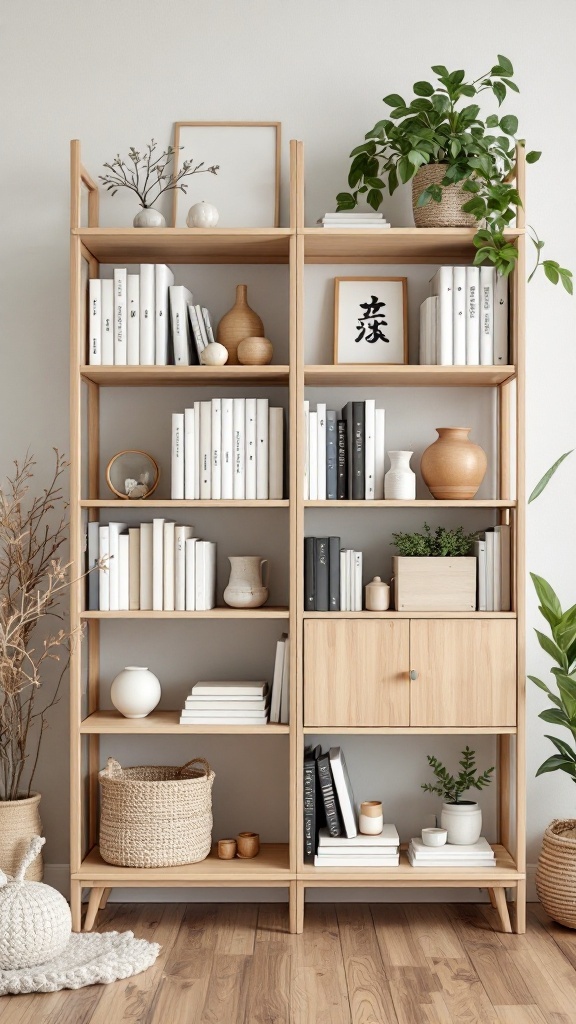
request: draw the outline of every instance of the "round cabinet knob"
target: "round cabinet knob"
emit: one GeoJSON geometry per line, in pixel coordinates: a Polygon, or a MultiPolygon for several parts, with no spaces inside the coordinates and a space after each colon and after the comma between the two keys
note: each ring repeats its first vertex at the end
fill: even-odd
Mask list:
{"type": "Polygon", "coordinates": [[[417,680],[418,676],[418,672],[415,670],[410,670],[410,679],[413,681],[417,680]]]}

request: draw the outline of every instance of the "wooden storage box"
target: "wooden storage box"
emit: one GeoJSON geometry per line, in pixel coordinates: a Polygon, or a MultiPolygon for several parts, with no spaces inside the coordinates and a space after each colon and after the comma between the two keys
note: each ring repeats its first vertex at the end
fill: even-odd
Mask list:
{"type": "Polygon", "coordinates": [[[393,556],[394,602],[397,611],[476,611],[476,557],[415,557],[393,556]]]}

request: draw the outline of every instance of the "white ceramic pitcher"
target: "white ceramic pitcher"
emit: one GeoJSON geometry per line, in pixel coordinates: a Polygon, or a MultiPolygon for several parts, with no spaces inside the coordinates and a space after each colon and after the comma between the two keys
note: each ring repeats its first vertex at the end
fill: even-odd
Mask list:
{"type": "Polygon", "coordinates": [[[259,556],[230,556],[231,571],[229,581],[223,595],[225,603],[231,607],[244,608],[254,608],[262,606],[268,600],[269,566],[268,559],[263,559],[259,556]],[[263,566],[266,566],[265,583],[263,566]]]}

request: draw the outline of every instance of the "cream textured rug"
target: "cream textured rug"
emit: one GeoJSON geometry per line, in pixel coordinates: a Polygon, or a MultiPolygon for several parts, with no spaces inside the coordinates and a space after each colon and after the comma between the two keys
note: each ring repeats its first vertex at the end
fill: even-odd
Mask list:
{"type": "Polygon", "coordinates": [[[112,931],[103,933],[84,933],[72,934],[69,942],[63,953],[53,960],[34,967],[17,970],[0,970],[0,995],[40,992],[52,992],[64,989],[75,989],[94,984],[107,984],[142,972],[154,963],[160,951],[161,945],[135,938],[131,931],[121,933],[112,931]]]}

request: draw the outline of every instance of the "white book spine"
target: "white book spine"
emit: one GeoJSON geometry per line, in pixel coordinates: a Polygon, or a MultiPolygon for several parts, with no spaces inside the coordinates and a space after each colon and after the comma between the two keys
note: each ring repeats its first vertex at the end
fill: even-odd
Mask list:
{"type": "Polygon", "coordinates": [[[375,419],[376,415],[375,404],[375,400],[368,398],[365,402],[365,446],[364,450],[365,458],[365,500],[374,500],[375,496],[375,477],[376,473],[375,462],[376,457],[375,446],[375,434],[376,426],[375,419]]]}
{"type": "Polygon", "coordinates": [[[140,527],[140,610],[152,610],[153,606],[153,523],[142,523],[140,527]]]}
{"type": "Polygon", "coordinates": [[[494,550],[493,554],[494,564],[493,570],[494,602],[494,612],[502,611],[501,575],[501,534],[494,528],[493,537],[494,550]]]}
{"type": "Polygon", "coordinates": [[[128,365],[140,365],[140,282],[138,274],[127,274],[127,359],[128,365]]]}
{"type": "Polygon", "coordinates": [[[197,542],[196,538],[192,538],[185,541],[185,570],[186,574],[185,587],[185,609],[188,611],[196,611],[196,552],[197,542]]]}
{"type": "Polygon", "coordinates": [[[201,353],[205,347],[196,309],[195,305],[189,302],[188,307],[189,316],[192,332],[192,340],[194,344],[199,361],[201,353]]]}
{"type": "Polygon", "coordinates": [[[429,298],[428,315],[427,361],[428,365],[436,365],[438,360],[439,332],[439,301],[438,296],[432,296],[429,298]]]}
{"type": "Polygon", "coordinates": [[[114,365],[114,284],[113,279],[103,279],[101,282],[101,303],[102,315],[101,328],[102,362],[103,365],[114,365]]]}
{"type": "Polygon", "coordinates": [[[102,562],[103,559],[103,567],[98,570],[99,574],[99,608],[103,611],[110,611],[109,594],[109,526],[100,526],[99,531],[99,557],[102,562]]]}
{"type": "Polygon", "coordinates": [[[272,407],[269,411],[269,491],[268,495],[271,500],[281,500],[283,496],[283,454],[284,450],[283,417],[283,409],[279,407],[272,407]]]}
{"type": "Polygon", "coordinates": [[[211,431],[212,409],[211,401],[204,401],[200,403],[200,491],[199,495],[200,499],[211,499],[211,431]]]}
{"type": "Polygon", "coordinates": [[[347,560],[345,551],[341,549],[340,554],[340,609],[343,611],[348,611],[350,610],[347,603],[347,560]]]}
{"type": "Polygon", "coordinates": [[[256,398],[246,398],[245,403],[245,444],[246,458],[245,475],[246,479],[245,486],[245,498],[251,500],[256,499],[257,455],[256,398]]]}
{"type": "Polygon", "coordinates": [[[495,272],[494,267],[480,266],[480,307],[481,311],[480,332],[480,365],[493,365],[494,361],[493,309],[495,272]]]}
{"type": "Polygon", "coordinates": [[[309,400],[304,400],[304,438],[305,442],[304,463],[304,500],[309,500],[310,494],[309,483],[310,439],[309,421],[310,405],[309,400]]]}
{"type": "Polygon", "coordinates": [[[201,477],[200,466],[200,402],[194,402],[194,432],[195,442],[194,465],[194,499],[200,499],[200,481],[201,477]]]}
{"type": "Polygon", "coordinates": [[[164,529],[163,577],[163,609],[166,611],[174,611],[175,607],[175,524],[172,522],[164,522],[164,529]]]}
{"type": "Polygon", "coordinates": [[[171,270],[164,264],[157,264],[155,268],[155,361],[156,365],[167,365],[168,361],[169,317],[169,287],[174,284],[174,276],[171,270]]]}
{"type": "Polygon", "coordinates": [[[501,590],[501,611],[511,611],[511,548],[510,525],[495,526],[495,533],[499,535],[500,541],[500,568],[501,590]]]}
{"type": "Polygon", "coordinates": [[[245,498],[245,408],[246,399],[241,398],[235,398],[233,401],[233,434],[234,456],[233,479],[233,496],[235,500],[241,500],[245,498]]]}
{"type": "Polygon", "coordinates": [[[452,299],[453,279],[453,268],[449,266],[441,266],[431,280],[431,294],[438,296],[438,312],[439,334],[437,341],[437,364],[442,365],[453,365],[453,303],[452,299]]]}
{"type": "Polygon", "coordinates": [[[184,499],[184,464],[185,460],[184,439],[184,413],[172,413],[172,448],[171,471],[171,500],[178,500],[184,499]]]}
{"type": "Polygon", "coordinates": [[[218,397],[211,400],[211,499],[221,500],[222,478],[221,459],[222,455],[221,442],[221,401],[218,397]]]}
{"type": "Polygon", "coordinates": [[[318,426],[317,428],[318,417],[317,412],[309,412],[309,492],[310,500],[318,500],[318,426]]]}
{"type": "Polygon", "coordinates": [[[280,716],[280,722],[283,724],[289,724],[290,708],[290,643],[288,637],[284,644],[284,655],[282,675],[281,705],[280,716]]]}
{"type": "Polygon", "coordinates": [[[354,611],[362,611],[362,571],[363,559],[362,552],[354,552],[354,611]]]}
{"type": "Polygon", "coordinates": [[[126,317],[127,309],[126,291],[127,287],[127,272],[125,268],[115,268],[114,274],[114,365],[127,365],[126,317]]]}
{"type": "Polygon", "coordinates": [[[327,489],[326,470],[326,403],[317,403],[316,413],[317,417],[317,500],[326,500],[327,489]]]}
{"type": "Polygon", "coordinates": [[[170,285],[169,290],[169,296],[174,358],[175,365],[190,366],[190,356],[188,302],[192,302],[192,293],[182,285],[170,285]]]}
{"type": "Polygon", "coordinates": [[[346,549],[346,600],[347,610],[355,611],[354,594],[354,581],[355,577],[354,558],[354,551],[351,549],[346,549]]]}
{"type": "Polygon", "coordinates": [[[485,534],[486,554],[486,611],[495,611],[494,598],[494,532],[488,529],[485,534]]]}
{"type": "Polygon", "coordinates": [[[195,420],[194,407],[185,409],[184,416],[184,498],[187,500],[194,500],[197,496],[195,492],[195,456],[196,450],[195,427],[195,420]]]}
{"type": "Polygon", "coordinates": [[[480,365],[480,267],[466,267],[466,365],[480,365]]]}
{"type": "Polygon", "coordinates": [[[428,332],[428,308],[429,298],[420,304],[419,321],[419,361],[420,365],[428,365],[428,349],[429,345],[428,332]]]}
{"type": "Polygon", "coordinates": [[[495,272],[493,324],[494,322],[494,365],[507,365],[508,361],[508,278],[495,272]]]}
{"type": "Polygon", "coordinates": [[[215,343],[215,339],[212,326],[209,312],[206,307],[201,307],[202,316],[204,323],[207,338],[209,343],[215,343]]]}
{"type": "Polygon", "coordinates": [[[234,498],[233,483],[234,458],[233,431],[233,399],[224,397],[221,401],[221,498],[227,500],[234,498]]]}
{"type": "Polygon", "coordinates": [[[200,334],[202,341],[202,345],[205,349],[209,343],[208,337],[204,320],[201,307],[199,304],[195,304],[194,306],[199,327],[200,334]]]}
{"type": "Polygon", "coordinates": [[[385,409],[375,409],[375,477],[374,496],[376,500],[384,500],[385,455],[385,409]]]}
{"type": "Polygon", "coordinates": [[[181,611],[186,610],[186,540],[191,539],[193,528],[188,526],[176,526],[174,544],[175,550],[174,554],[175,570],[175,598],[174,602],[176,611],[181,611]]]}
{"type": "Polygon", "coordinates": [[[484,539],[479,539],[472,544],[477,561],[477,611],[486,611],[486,543],[484,539]]]}
{"type": "Polygon", "coordinates": [[[154,611],[163,611],[164,573],[164,519],[158,518],[153,520],[153,584],[152,607],[154,611]]]}
{"type": "Polygon", "coordinates": [[[466,365],[466,266],[454,266],[453,271],[453,365],[466,365]]]}
{"type": "Polygon", "coordinates": [[[129,534],[123,534],[118,536],[118,610],[129,610],[130,606],[130,563],[129,534]]]}
{"type": "Polygon", "coordinates": [[[130,528],[129,533],[129,610],[140,610],[140,528],[130,528]]]}
{"type": "Polygon", "coordinates": [[[109,535],[110,571],[109,575],[110,581],[110,611],[120,610],[119,601],[119,545],[118,540],[120,533],[127,529],[126,524],[114,522],[109,523],[109,535]]]}
{"type": "Polygon", "coordinates": [[[217,547],[215,542],[205,542],[204,581],[204,598],[206,611],[216,607],[216,553],[217,547]]]}
{"type": "Polygon", "coordinates": [[[260,398],[256,400],[256,416],[257,452],[256,465],[256,499],[266,500],[269,496],[269,400],[260,398]]]}
{"type": "Polygon", "coordinates": [[[89,279],[89,299],[88,320],[89,342],[89,363],[92,365],[102,365],[102,282],[98,278],[89,279]]]}
{"type": "Polygon", "coordinates": [[[207,610],[206,599],[206,542],[199,540],[195,546],[195,610],[200,611],[207,610]]]}
{"type": "Polygon", "coordinates": [[[154,264],[140,264],[140,365],[154,365],[155,361],[155,271],[154,264]]]}

